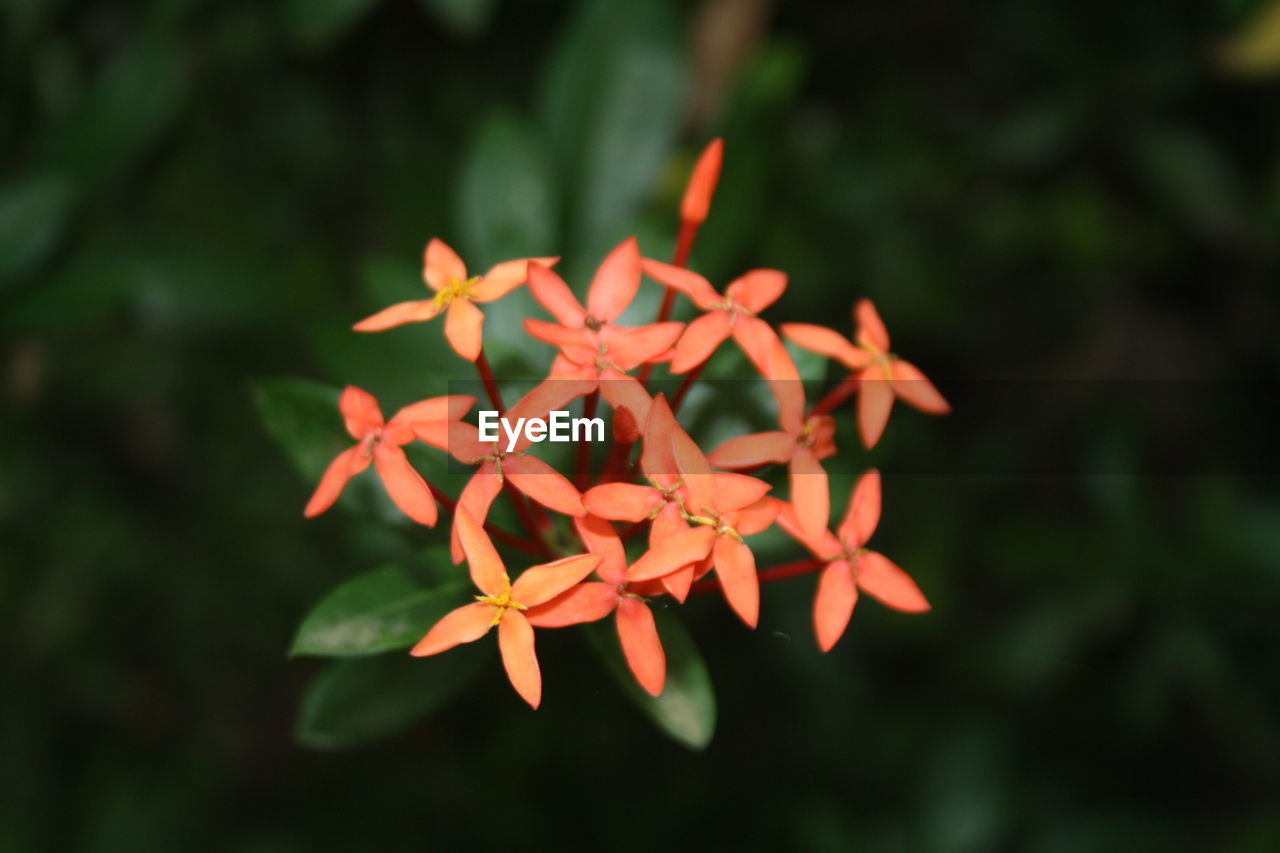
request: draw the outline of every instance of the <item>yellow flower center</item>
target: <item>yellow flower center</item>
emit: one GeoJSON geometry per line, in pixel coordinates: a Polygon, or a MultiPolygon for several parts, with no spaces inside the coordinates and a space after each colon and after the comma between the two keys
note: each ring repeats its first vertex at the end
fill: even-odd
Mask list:
{"type": "Polygon", "coordinates": [[[504,575],[504,592],[499,596],[485,595],[478,595],[474,598],[479,602],[496,607],[496,612],[490,626],[498,625],[507,608],[514,608],[519,611],[527,610],[527,606],[511,599],[511,585],[509,577],[504,575]]]}
{"type": "Polygon", "coordinates": [[[456,298],[471,299],[471,292],[480,280],[481,276],[474,276],[465,280],[461,280],[457,278],[451,278],[449,285],[437,293],[434,298],[437,307],[443,309],[456,298]]]}

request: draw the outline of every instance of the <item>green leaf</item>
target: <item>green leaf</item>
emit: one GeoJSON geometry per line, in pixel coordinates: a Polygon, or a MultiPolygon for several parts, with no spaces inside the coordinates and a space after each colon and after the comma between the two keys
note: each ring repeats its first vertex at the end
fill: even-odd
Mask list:
{"type": "Polygon", "coordinates": [[[365,656],[406,648],[422,637],[430,627],[459,602],[464,585],[460,583],[430,589],[419,586],[402,568],[391,566],[358,576],[337,587],[310,611],[298,629],[290,653],[294,655],[345,656],[365,656]]]}
{"type": "Polygon", "coordinates": [[[491,115],[481,126],[461,171],[458,189],[459,226],[468,266],[476,266],[474,274],[499,261],[519,257],[554,254],[557,210],[549,167],[539,139],[522,121],[507,112],[498,112],[491,115]]]}
{"type": "Polygon", "coordinates": [[[38,264],[54,247],[64,231],[73,209],[73,193],[71,183],[60,174],[46,173],[23,178],[0,189],[0,287],[5,286],[38,264]]]}
{"type": "Polygon", "coordinates": [[[472,643],[426,659],[397,654],[337,661],[325,668],[310,684],[302,701],[295,737],[304,745],[320,749],[344,749],[400,733],[422,718],[445,705],[462,691],[478,673],[488,656],[492,643],[472,643]]]}
{"type": "Polygon", "coordinates": [[[622,655],[616,633],[599,624],[588,626],[588,634],[592,646],[606,665],[624,694],[665,733],[678,742],[694,750],[702,750],[709,744],[714,734],[716,711],[714,691],[706,665],[692,638],[677,618],[662,609],[655,609],[654,614],[667,658],[667,676],[663,694],[653,698],[637,684],[622,655]]]}
{"type": "Polygon", "coordinates": [[[339,38],[376,5],[377,0],[286,0],[284,8],[285,23],[295,42],[307,49],[325,49],[339,38]]]}
{"type": "Polygon", "coordinates": [[[169,126],[177,115],[186,87],[187,74],[177,45],[171,37],[159,33],[139,39],[116,57],[65,121],[57,127],[49,141],[43,160],[48,167],[74,177],[78,184],[91,189],[99,189],[121,178],[169,126]]]}
{"type": "Polygon", "coordinates": [[[251,387],[258,410],[268,432],[283,449],[305,479],[316,482],[333,458],[352,443],[344,430],[338,407],[339,390],[332,386],[309,380],[293,378],[270,378],[253,381],[251,387]]]}
{"type": "Polygon", "coordinates": [[[570,201],[569,257],[582,257],[589,268],[634,226],[635,215],[654,187],[657,176],[672,149],[684,105],[685,81],[681,32],[668,2],[628,3],[593,0],[585,3],[553,56],[543,81],[542,120],[565,185],[576,189],[570,201]]]}
{"type": "Polygon", "coordinates": [[[474,37],[485,29],[492,17],[496,0],[422,0],[424,8],[442,24],[457,36],[464,37],[474,37]]]}

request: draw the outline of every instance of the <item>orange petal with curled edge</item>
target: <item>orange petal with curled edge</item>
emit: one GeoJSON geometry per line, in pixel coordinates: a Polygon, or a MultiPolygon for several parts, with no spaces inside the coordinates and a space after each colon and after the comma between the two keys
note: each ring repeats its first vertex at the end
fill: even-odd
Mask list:
{"type": "Polygon", "coordinates": [[[712,465],[719,468],[738,469],[754,468],[763,465],[773,463],[777,464],[789,461],[797,446],[795,437],[791,433],[774,431],[736,437],[728,440],[709,454],[707,458],[712,465]]]}
{"type": "Polygon", "coordinates": [[[433,299],[400,302],[388,307],[354,324],[353,329],[360,332],[374,332],[386,330],[410,323],[427,321],[437,316],[443,307],[433,299]]]}
{"type": "Polygon", "coordinates": [[[548,563],[533,566],[523,571],[511,586],[511,599],[530,608],[546,602],[580,582],[600,565],[601,557],[595,554],[580,554],[567,557],[548,563]]]}
{"type": "Polygon", "coordinates": [[[618,602],[617,586],[606,582],[585,582],[576,585],[548,601],[527,610],[524,615],[535,628],[557,628],[597,621],[614,612],[618,602]]]}
{"type": "Polygon", "coordinates": [[[699,308],[705,311],[711,310],[722,304],[724,300],[704,277],[687,269],[649,259],[643,259],[641,264],[644,272],[662,284],[687,296],[699,308]]]}
{"type": "Polygon", "coordinates": [[[767,269],[756,269],[748,272],[731,283],[726,289],[726,295],[739,305],[754,313],[758,313],[777,301],[786,289],[787,283],[787,275],[779,270],[767,269]]]}
{"type": "Polygon", "coordinates": [[[676,343],[685,327],[681,322],[663,322],[649,325],[623,331],[613,337],[608,346],[608,357],[622,371],[630,370],[666,352],[676,343]]]}
{"type": "Polygon", "coordinates": [[[461,644],[472,642],[487,634],[498,611],[492,604],[476,602],[455,609],[440,619],[412,649],[410,654],[417,657],[433,655],[447,650],[461,644]]]}
{"type": "Polygon", "coordinates": [[[492,596],[502,595],[507,589],[507,574],[504,563],[483,528],[481,522],[474,518],[467,508],[460,506],[456,509],[455,526],[461,549],[468,563],[470,574],[477,588],[486,594],[492,596]]]}
{"type": "Polygon", "coordinates": [[[828,476],[810,447],[799,447],[789,466],[790,482],[790,499],[802,529],[811,537],[818,537],[827,527],[830,510],[830,498],[828,476]]]}
{"type": "Polygon", "coordinates": [[[510,682],[520,696],[535,709],[539,706],[541,698],[541,675],[535,652],[533,628],[523,614],[513,608],[508,608],[504,612],[498,627],[500,653],[510,682]]]}
{"type": "Polygon", "coordinates": [[[738,510],[750,505],[761,499],[772,488],[767,482],[751,476],[729,472],[718,472],[712,475],[712,480],[715,491],[715,507],[722,512],[728,512],[738,510]]]}
{"type": "Polygon", "coordinates": [[[732,331],[729,318],[725,311],[713,310],[697,318],[690,323],[675,345],[674,356],[669,369],[674,373],[684,373],[705,362],[726,339],[732,331]]]}
{"type": "Polygon", "coordinates": [[[619,599],[616,614],[616,624],[621,647],[629,668],[642,688],[651,695],[658,696],[663,690],[666,674],[666,659],[652,612],[641,600],[632,596],[624,596],[619,599]]]}
{"type": "Polygon", "coordinates": [[[680,212],[682,221],[700,226],[708,216],[710,204],[719,180],[723,158],[723,139],[715,138],[704,148],[692,171],[681,202],[680,212]]]}
{"type": "Polygon", "coordinates": [[[482,345],[482,327],[484,320],[484,313],[466,298],[455,298],[447,310],[445,324],[445,336],[453,348],[460,356],[468,361],[475,362],[481,353],[482,345]]]}
{"type": "Polygon", "coordinates": [[[873,551],[863,551],[857,558],[857,583],[860,588],[887,606],[904,612],[921,612],[931,610],[930,605],[916,584],[907,573],[883,555],[873,551]]]}
{"type": "Polygon", "coordinates": [[[528,267],[528,282],[530,291],[542,307],[552,314],[560,324],[572,328],[581,328],[587,315],[585,310],[561,277],[542,264],[530,263],[528,267]]]}
{"type": "Polygon", "coordinates": [[[868,368],[862,372],[858,391],[857,412],[860,433],[866,447],[870,450],[878,442],[887,424],[894,399],[893,390],[882,369],[878,366],[868,368]]]}
{"type": "Polygon", "coordinates": [[[637,582],[661,577],[705,557],[712,548],[715,532],[708,526],[698,526],[651,544],[651,548],[632,564],[627,573],[628,580],[637,582]]]}
{"type": "Polygon", "coordinates": [[[339,397],[339,410],[344,420],[345,427],[353,439],[361,440],[372,430],[382,426],[385,421],[376,399],[369,393],[355,386],[346,386],[339,397]]]}
{"type": "Polygon", "coordinates": [[[714,567],[726,600],[737,615],[751,628],[757,627],[759,613],[759,584],[754,557],[750,549],[743,543],[729,536],[717,536],[713,549],[714,567]]]}
{"type": "Polygon", "coordinates": [[[600,578],[615,586],[624,583],[626,578],[627,559],[625,549],[617,532],[606,519],[595,515],[588,515],[574,519],[574,527],[589,552],[600,557],[601,561],[595,570],[600,578]]]}
{"type": "Polygon", "coordinates": [[[338,499],[351,477],[367,468],[370,463],[370,458],[362,452],[358,445],[341,452],[327,467],[316,489],[304,509],[304,517],[314,517],[328,510],[338,499]]]}
{"type": "MultiPolygon", "coordinates": [[[[483,525],[490,507],[502,488],[502,483],[496,472],[496,467],[492,461],[486,461],[473,475],[459,496],[456,510],[464,510],[476,521],[483,525]]],[[[459,512],[455,512],[451,535],[451,557],[454,564],[460,563],[464,558],[459,532],[458,519],[459,512]]]]}
{"type": "Polygon", "coordinates": [[[951,409],[949,404],[937,389],[917,367],[905,361],[894,359],[890,365],[892,387],[899,398],[919,410],[930,414],[941,415],[949,413],[951,409]]]}
{"type": "Polygon", "coordinates": [[[850,564],[844,560],[837,560],[825,567],[820,575],[812,609],[812,617],[818,646],[823,653],[829,651],[844,633],[852,615],[857,599],[857,592],[850,564]]]}
{"type": "Polygon", "coordinates": [[[645,520],[665,502],[658,490],[650,486],[628,483],[611,483],[593,487],[583,494],[583,504],[589,512],[604,519],[620,521],[639,522],[645,520]]]}
{"type": "Polygon", "coordinates": [[[822,355],[837,361],[852,370],[860,369],[870,360],[871,354],[856,346],[843,336],[832,330],[818,325],[799,323],[784,323],[780,328],[783,336],[802,348],[822,355]]]}
{"type": "Polygon", "coordinates": [[[751,536],[762,532],[774,523],[777,518],[780,508],[785,504],[776,498],[764,497],[752,504],[727,515],[731,525],[741,536],[751,536]]]}
{"type": "Polygon", "coordinates": [[[856,339],[858,343],[871,346],[883,352],[888,352],[890,347],[890,339],[886,328],[871,300],[865,298],[858,301],[854,310],[854,314],[856,325],[856,339]]]}
{"type": "Polygon", "coordinates": [[[861,548],[871,537],[877,527],[881,512],[881,480],[879,472],[875,469],[870,469],[861,476],[851,493],[848,507],[837,531],[841,539],[851,548],[861,548]]]}
{"type": "Polygon", "coordinates": [[[587,309],[589,315],[602,322],[611,322],[621,315],[630,304],[639,286],[641,277],[640,256],[637,240],[629,236],[610,252],[601,263],[588,290],[587,309]]]}
{"type": "Polygon", "coordinates": [[[373,453],[374,464],[393,503],[412,520],[432,528],[437,521],[438,513],[434,498],[427,483],[410,464],[402,447],[384,442],[377,446],[373,453]]]}
{"type": "Polygon", "coordinates": [[[531,456],[507,456],[503,463],[503,474],[516,488],[539,503],[558,512],[572,516],[586,515],[586,510],[582,504],[582,495],[570,481],[543,461],[531,456]]]}
{"type": "Polygon", "coordinates": [[[423,272],[424,280],[431,289],[438,291],[445,289],[455,280],[461,282],[467,280],[467,271],[464,263],[454,250],[438,238],[432,238],[424,249],[423,272]]]}
{"type": "Polygon", "coordinates": [[[514,260],[499,263],[492,267],[470,291],[470,298],[481,303],[491,302],[505,295],[526,282],[528,275],[528,263],[533,262],[548,268],[552,267],[560,259],[556,257],[540,257],[514,260]]]}

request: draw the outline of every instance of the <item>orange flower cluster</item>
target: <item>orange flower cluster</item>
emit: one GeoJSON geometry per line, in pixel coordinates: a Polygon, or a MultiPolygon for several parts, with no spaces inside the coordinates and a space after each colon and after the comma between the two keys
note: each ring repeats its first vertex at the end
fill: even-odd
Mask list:
{"type": "Polygon", "coordinates": [[[437,520],[437,500],[453,513],[451,539],[454,562],[465,561],[479,594],[441,619],[411,651],[421,657],[477,640],[496,626],[503,663],[514,689],[534,708],[541,700],[541,676],[534,648],[535,629],[564,627],[614,617],[622,652],[638,683],[653,696],[663,692],[667,663],[648,600],[663,596],[683,603],[692,592],[718,588],[733,611],[750,627],[757,625],[762,581],[820,572],[813,607],[814,633],[823,652],[839,641],[861,591],[902,612],[927,611],[929,602],[909,576],[886,557],[865,547],[880,518],[880,476],[874,469],[860,477],[835,534],[829,530],[830,496],[823,460],[836,455],[834,408],[856,393],[857,426],[868,449],[880,440],[895,398],[932,415],[950,410],[943,397],[918,369],[890,352],[887,329],[869,300],[855,304],[853,340],[819,325],[783,324],[779,333],[760,315],[785,292],[788,277],[778,270],[751,270],[719,291],[684,265],[709,208],[720,173],[722,146],[718,139],[705,149],[684,196],[674,265],[645,258],[635,238],[624,239],[601,263],[582,301],[552,268],[558,258],[529,258],[500,263],[482,276],[469,277],[464,261],[438,238],[426,245],[423,277],[432,297],[396,304],[354,325],[358,331],[376,331],[445,314],[444,334],[457,354],[475,364],[496,409],[503,411],[498,385],[484,356],[482,305],[525,284],[552,319],[525,319],[528,335],[556,349],[547,378],[503,414],[509,419],[543,417],[581,396],[592,413],[601,398],[614,410],[613,451],[593,482],[586,453],[568,478],[528,452],[530,439],[482,441],[478,428],[462,420],[477,400],[459,394],[408,405],[387,422],[370,394],[349,386],[340,399],[341,414],[356,445],[340,454],[328,468],[304,512],[311,517],[331,507],[350,478],[373,464],[393,501],[412,520],[431,527],[437,520]],[[708,358],[731,337],[770,388],[777,403],[778,430],[731,438],[707,454],[677,422],[675,411],[708,358]],[[455,501],[431,486],[409,465],[402,447],[417,439],[476,469],[455,501]],[[802,382],[783,338],[846,366],[850,375],[819,403],[807,408],[802,382]],[[748,540],[776,524],[812,553],[813,560],[760,570],[748,540]],[[656,322],[636,327],[619,323],[647,275],[667,289],[656,322]],[[526,529],[523,537],[487,524],[490,507],[505,489],[526,529]],[[512,580],[493,539],[545,558],[512,580]],[[661,363],[686,382],[671,400],[647,390],[649,371],[661,363]],[[743,472],[786,464],[790,478],[787,499],[770,494],[770,484],[743,472]],[[668,320],[676,295],[685,296],[700,314],[688,324],[668,320]],[[625,543],[635,533],[647,533],[647,547],[629,554],[625,543]],[[630,462],[634,443],[641,446],[636,464],[630,462]],[[575,545],[560,545],[567,532],[575,545]]]}

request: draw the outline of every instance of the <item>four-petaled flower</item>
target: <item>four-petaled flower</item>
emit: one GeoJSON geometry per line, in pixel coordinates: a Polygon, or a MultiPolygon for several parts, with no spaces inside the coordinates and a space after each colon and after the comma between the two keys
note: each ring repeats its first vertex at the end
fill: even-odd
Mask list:
{"type": "Polygon", "coordinates": [[[437,519],[437,509],[429,486],[409,463],[402,447],[417,437],[427,443],[442,449],[446,447],[449,426],[465,415],[475,401],[474,397],[458,395],[433,398],[402,408],[387,422],[373,396],[354,386],[347,386],[342,393],[338,404],[348,432],[358,443],[339,454],[329,465],[304,510],[305,517],[313,517],[324,512],[334,504],[350,479],[373,463],[391,499],[407,516],[424,525],[433,526],[437,519]]]}
{"type": "Polygon", "coordinates": [[[534,646],[534,630],[524,613],[530,608],[548,601],[581,581],[599,565],[601,558],[591,554],[576,555],[528,568],[512,583],[504,564],[480,523],[460,506],[457,513],[457,527],[473,581],[483,594],[476,596],[476,602],[458,608],[441,618],[413,648],[411,654],[415,656],[433,655],[463,643],[473,642],[497,626],[500,652],[509,680],[519,695],[536,710],[541,700],[541,676],[534,646]]]}
{"type": "Polygon", "coordinates": [[[882,554],[864,547],[878,524],[881,508],[880,474],[872,468],[863,475],[853,489],[847,510],[835,534],[823,529],[819,535],[812,536],[797,522],[794,506],[784,506],[777,519],[780,526],[827,565],[820,575],[812,613],[817,642],[823,652],[830,650],[843,634],[853,612],[860,589],[892,608],[906,612],[922,612],[931,609],[928,601],[908,574],[882,554]]]}
{"type": "Polygon", "coordinates": [[[781,325],[783,335],[801,347],[834,359],[853,371],[859,382],[857,411],[860,432],[866,447],[871,448],[877,443],[887,423],[895,396],[923,412],[940,415],[950,412],[950,405],[918,368],[891,353],[888,332],[870,300],[861,299],[854,308],[856,332],[853,343],[831,329],[811,324],[794,323],[781,325]]]}
{"type": "Polygon", "coordinates": [[[431,299],[402,302],[391,306],[355,324],[355,330],[365,332],[383,331],[403,324],[430,320],[446,310],[445,335],[453,348],[462,358],[475,363],[481,352],[484,315],[474,303],[490,303],[526,282],[529,262],[535,262],[545,266],[555,265],[559,258],[544,257],[513,260],[497,264],[484,275],[468,277],[466,266],[453,249],[437,238],[433,238],[425,248],[423,274],[425,284],[436,293],[431,299]]]}

